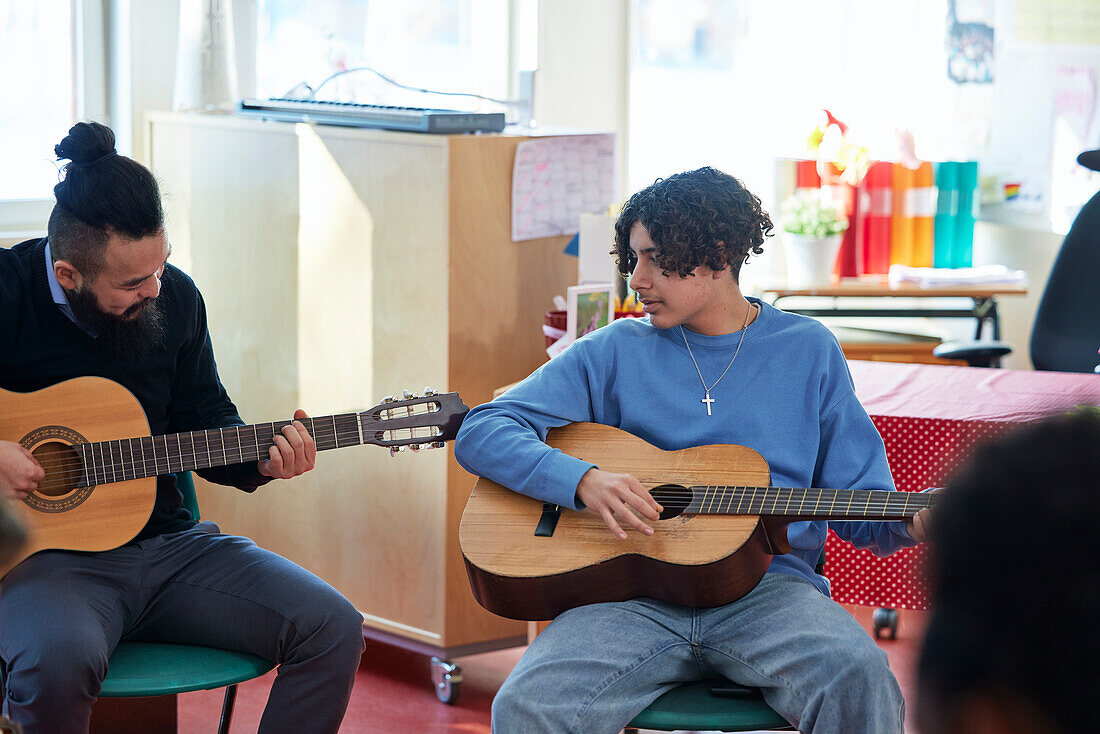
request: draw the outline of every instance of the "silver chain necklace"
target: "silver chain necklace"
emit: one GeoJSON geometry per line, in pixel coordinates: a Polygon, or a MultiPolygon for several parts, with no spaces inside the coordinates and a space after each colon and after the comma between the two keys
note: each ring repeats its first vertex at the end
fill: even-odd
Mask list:
{"type": "Polygon", "coordinates": [[[699,401],[705,403],[708,416],[712,415],[711,405],[717,400],[710,398],[710,392],[722,379],[732,366],[737,357],[747,329],[749,318],[753,311],[753,305],[749,303],[741,333],[735,352],[728,365],[719,377],[708,387],[701,373],[701,371],[693,354],[682,325],[679,326],[682,338],[689,353],[705,392],[705,397],[699,401]]]}

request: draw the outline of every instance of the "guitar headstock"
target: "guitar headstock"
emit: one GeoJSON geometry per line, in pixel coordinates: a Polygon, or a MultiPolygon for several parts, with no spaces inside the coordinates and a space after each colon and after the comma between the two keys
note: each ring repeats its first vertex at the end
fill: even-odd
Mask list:
{"type": "Polygon", "coordinates": [[[359,414],[364,443],[389,447],[392,456],[408,446],[414,451],[423,448],[442,448],[446,442],[454,439],[465,416],[469,411],[469,407],[463,403],[456,392],[439,393],[431,388],[425,388],[423,396],[406,391],[401,398],[390,396],[369,410],[359,414]]]}

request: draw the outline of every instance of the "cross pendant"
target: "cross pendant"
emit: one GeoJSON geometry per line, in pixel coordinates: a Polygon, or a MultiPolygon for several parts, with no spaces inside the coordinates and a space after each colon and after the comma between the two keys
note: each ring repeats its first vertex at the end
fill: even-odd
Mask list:
{"type": "Polygon", "coordinates": [[[710,397],[708,390],[704,399],[700,401],[706,404],[707,412],[708,416],[712,416],[711,408],[711,404],[716,401],[710,397]]]}

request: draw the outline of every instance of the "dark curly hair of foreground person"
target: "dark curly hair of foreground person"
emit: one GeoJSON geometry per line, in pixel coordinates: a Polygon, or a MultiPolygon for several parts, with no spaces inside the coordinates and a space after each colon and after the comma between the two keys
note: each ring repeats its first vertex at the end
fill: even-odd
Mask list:
{"type": "Polygon", "coordinates": [[[638,260],[629,245],[630,232],[635,222],[643,224],[656,248],[653,262],[667,272],[686,277],[700,265],[719,271],[729,266],[737,280],[741,266],[750,254],[761,254],[765,237],[772,235],[773,225],[770,217],[762,208],[760,198],[753,194],[736,178],[708,166],[658,180],[633,195],[625,205],[615,224],[615,248],[610,254],[617,256],[617,266],[621,275],[628,278],[638,260]]]}
{"type": "Polygon", "coordinates": [[[929,573],[933,592],[932,613],[928,621],[919,668],[917,723],[924,734],[989,731],[1034,734],[1082,732],[1095,726],[1095,698],[1100,688],[1100,565],[1096,561],[1097,529],[1100,523],[1100,416],[1095,409],[1034,424],[981,446],[948,482],[932,517],[929,573]]]}

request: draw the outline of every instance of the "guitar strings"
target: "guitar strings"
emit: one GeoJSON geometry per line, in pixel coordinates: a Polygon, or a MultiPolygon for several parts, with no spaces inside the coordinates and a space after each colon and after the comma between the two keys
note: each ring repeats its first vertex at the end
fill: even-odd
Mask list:
{"type": "MultiPolygon", "coordinates": [[[[146,464],[154,458],[160,461],[161,457],[154,455],[159,446],[152,444],[154,456],[145,461],[145,447],[139,447],[143,455],[136,458],[131,445],[131,459],[120,456],[118,460],[112,456],[103,461],[91,460],[91,465],[101,468],[106,468],[123,466],[134,468],[140,463],[146,464]]],[[[179,448],[172,452],[171,456],[167,456],[166,464],[176,457],[191,459],[207,454],[219,454],[227,458],[233,452],[208,446],[205,452],[195,448],[185,449],[183,439],[178,439],[179,448]]],[[[80,474],[84,469],[85,461],[78,456],[69,458],[54,465],[70,471],[69,477],[74,472],[80,474]]],[[[344,430],[333,435],[333,447],[337,446],[342,439],[348,440],[353,439],[358,443],[359,434],[357,430],[344,430]]],[[[104,445],[117,442],[113,440],[86,444],[71,445],[75,452],[79,451],[76,447],[104,445]]],[[[241,444],[237,452],[252,454],[257,450],[255,446],[246,446],[241,444]]],[[[148,438],[162,438],[162,436],[117,440],[121,452],[121,442],[138,441],[148,438]]],[[[263,456],[273,443],[264,440],[263,456]]],[[[161,444],[166,452],[172,450],[166,441],[161,444]]],[[[168,434],[168,436],[181,436],[189,434],[168,434]]]]}
{"type": "MultiPolygon", "coordinates": [[[[97,486],[100,479],[106,484],[126,481],[127,468],[135,479],[172,473],[172,459],[177,458],[182,462],[179,471],[186,470],[182,464],[193,463],[193,468],[205,468],[236,463],[227,460],[230,454],[222,438],[221,462],[211,461],[218,449],[211,446],[211,433],[222,436],[230,427],[237,430],[237,450],[242,462],[262,459],[273,444],[273,437],[292,421],[287,420],[241,426],[231,426],[158,436],[136,437],[73,445],[71,454],[57,462],[49,462],[50,474],[39,486],[39,490],[74,489],[85,479],[90,482],[83,486],[97,486]],[[247,448],[248,458],[244,456],[246,448],[240,441],[240,428],[251,431],[254,445],[247,448]],[[202,441],[209,464],[203,467],[197,459],[202,453],[196,445],[195,436],[202,433],[202,441]],[[157,453],[156,438],[162,438],[166,471],[160,471],[157,453]],[[90,457],[75,446],[100,447],[100,458],[90,457]],[[148,458],[143,441],[149,439],[154,473],[148,474],[148,458]],[[265,426],[272,432],[270,439],[264,436],[262,449],[257,431],[265,426]],[[193,450],[189,453],[183,449],[183,436],[188,436],[193,450]],[[173,455],[168,440],[176,436],[177,450],[173,455]],[[123,442],[130,446],[130,460],[125,459],[123,442]],[[117,443],[119,452],[117,461],[111,448],[110,443],[117,443]],[[139,457],[135,457],[133,441],[138,441],[139,457]],[[104,445],[108,455],[103,457],[104,445]]],[[[436,405],[425,397],[420,403],[380,405],[368,411],[309,417],[302,420],[309,423],[311,435],[318,439],[318,449],[341,448],[341,439],[350,440],[346,445],[358,445],[365,442],[363,436],[374,431],[373,426],[384,426],[392,420],[441,413],[442,404],[436,405]],[[322,435],[330,426],[332,446],[327,445],[329,436],[322,435]],[[426,407],[424,411],[413,411],[418,405],[426,407]],[[371,421],[370,425],[361,424],[364,419],[371,421]],[[318,431],[318,424],[325,430],[318,431]]],[[[385,432],[409,431],[409,438],[417,439],[416,429],[432,431],[414,443],[425,443],[431,440],[440,440],[442,433],[440,426],[424,424],[381,429],[385,432]]]]}
{"type": "MultiPolygon", "coordinates": [[[[114,476],[120,472],[125,478],[126,468],[136,475],[139,459],[134,457],[132,442],[151,438],[154,442],[152,446],[154,469],[158,469],[155,440],[161,437],[166,455],[165,464],[170,470],[172,457],[193,460],[201,454],[195,446],[194,434],[203,433],[207,455],[211,454],[210,433],[219,434],[231,428],[244,428],[252,431],[254,441],[260,441],[255,431],[263,426],[270,429],[273,436],[292,421],[276,421],[242,426],[230,426],[206,430],[147,437],[135,437],[127,439],[118,439],[79,445],[84,446],[107,445],[110,454],[109,444],[118,442],[119,446],[119,461],[112,455],[105,460],[92,458],[89,462],[80,456],[64,459],[51,466],[59,468],[60,472],[54,473],[39,487],[51,489],[64,487],[71,483],[77,483],[85,477],[86,468],[91,478],[114,476]],[[168,441],[172,436],[176,437],[178,448],[176,454],[168,455],[170,448],[168,441]],[[183,450],[183,436],[189,436],[194,453],[188,453],[183,450]],[[127,460],[122,454],[122,442],[130,443],[131,460],[127,460]]],[[[333,446],[323,446],[322,449],[339,448],[341,439],[352,439],[352,445],[360,445],[360,420],[365,416],[361,413],[344,413],[307,418],[312,432],[315,436],[323,432],[316,430],[319,423],[326,431],[331,424],[333,446]],[[349,419],[355,419],[352,426],[347,425],[349,419]]],[[[399,414],[372,420],[371,426],[383,426],[389,421],[414,415],[410,406],[384,408],[383,412],[399,414]],[[400,415],[401,410],[407,411],[408,415],[400,415]]],[[[384,428],[385,431],[409,431],[412,438],[416,437],[415,431],[419,428],[432,431],[433,425],[384,428]]],[[[148,462],[145,453],[145,447],[138,444],[141,452],[142,473],[146,477],[172,472],[157,472],[153,474],[146,474],[148,462]]],[[[249,460],[258,460],[265,455],[259,452],[254,458],[251,452],[258,451],[258,447],[248,447],[249,460]]],[[[420,438],[438,440],[440,434],[431,433],[420,438]]],[[[272,445],[265,436],[263,443],[265,452],[272,445]]],[[[220,453],[225,459],[228,455],[223,441],[220,453]]],[[[243,455],[246,447],[238,442],[238,452],[243,455]]],[[[213,463],[209,466],[229,465],[228,460],[225,464],[213,463]]],[[[363,425],[363,432],[367,434],[369,426],[363,425]]],[[[105,482],[129,481],[124,478],[105,482]]],[[[319,437],[325,440],[329,439],[327,434],[319,437]]],[[[440,412],[429,410],[428,414],[440,412]]],[[[217,453],[218,449],[214,448],[212,452],[217,453]]],[[[201,465],[194,468],[206,468],[201,465]]]]}
{"type": "MultiPolygon", "coordinates": [[[[764,512],[769,499],[773,513],[784,498],[779,492],[789,496],[783,512],[787,511],[797,492],[803,492],[799,510],[813,491],[818,493],[817,500],[810,499],[811,504],[816,507],[822,504],[825,493],[834,492],[834,497],[827,501],[834,506],[848,498],[848,510],[855,496],[841,497],[839,492],[853,492],[859,490],[817,490],[810,488],[757,487],[715,487],[715,495],[707,497],[712,487],[706,486],[700,498],[694,493],[689,497],[684,493],[692,490],[672,491],[653,490],[651,494],[664,508],[683,511],[698,499],[701,509],[704,502],[710,508],[728,503],[727,511],[713,514],[758,514],[764,512]],[[739,508],[750,490],[753,494],[745,511],[735,513],[731,512],[733,501],[738,500],[739,508]],[[754,512],[753,508],[757,501],[756,493],[761,493],[759,508],[754,512]],[[767,497],[772,490],[778,493],[775,498],[767,497]]],[[[884,514],[891,506],[912,501],[915,512],[922,509],[921,505],[930,505],[934,495],[901,494],[886,490],[865,490],[871,493],[868,501],[860,501],[855,507],[862,510],[858,514],[873,514],[873,510],[884,514]]],[[[66,465],[66,471],[50,474],[50,480],[84,478],[84,462],[78,458],[60,463],[56,466],[66,465]]],[[[333,433],[333,441],[337,447],[341,438],[358,440],[358,430],[333,433]]],[[[124,460],[120,463],[136,474],[138,460],[124,460]]],[[[180,451],[177,455],[182,459],[196,459],[200,453],[180,451]]],[[[40,489],[64,486],[66,482],[44,482],[40,489]]],[[[142,461],[142,472],[146,469],[147,463],[142,461]]],[[[112,461],[113,467],[119,467],[118,463],[112,461]]]]}
{"type": "MultiPolygon", "coordinates": [[[[651,493],[655,500],[668,510],[684,511],[696,501],[709,507],[729,505],[726,512],[716,514],[756,514],[764,511],[769,500],[773,513],[783,501],[785,495],[789,495],[783,512],[790,510],[790,503],[794,501],[796,492],[803,492],[800,506],[809,498],[810,493],[817,492],[817,500],[810,500],[813,506],[821,505],[826,492],[834,492],[833,500],[827,501],[835,506],[837,502],[843,503],[847,498],[849,508],[855,496],[842,497],[839,492],[855,492],[851,490],[816,490],[799,487],[781,487],[743,486],[715,487],[715,495],[707,496],[712,486],[705,486],[701,496],[685,496],[692,490],[674,491],[662,491],[654,489],[651,493]],[[739,506],[744,502],[750,489],[753,494],[744,513],[729,513],[735,499],[739,506]],[[756,493],[761,493],[757,513],[752,513],[752,508],[757,502],[756,493]],[[776,497],[768,497],[769,492],[778,492],[776,497]]],[[[859,514],[871,514],[872,510],[886,512],[891,505],[913,502],[915,512],[921,509],[920,505],[931,505],[933,495],[923,495],[920,500],[914,499],[917,495],[905,497],[913,493],[900,494],[886,490],[870,490],[869,501],[861,501],[855,506],[862,509],[859,514]]],[[[39,489],[54,489],[67,483],[59,480],[83,479],[85,474],[85,462],[78,458],[64,461],[54,465],[65,470],[51,473],[51,481],[43,482],[39,489]]],[[[357,430],[334,431],[333,440],[335,446],[339,446],[340,439],[360,438],[357,430]]],[[[138,467],[138,460],[132,458],[121,462],[123,476],[127,467],[135,474],[138,467]]],[[[177,455],[180,459],[194,460],[200,456],[199,452],[179,451],[177,455]]],[[[148,467],[143,453],[142,472],[148,467]]],[[[120,464],[112,460],[112,468],[118,468],[120,464]]],[[[92,470],[97,467],[93,461],[92,470]]],[[[171,456],[167,461],[171,465],[171,456]]],[[[94,476],[99,472],[91,472],[94,476]]]]}
{"type": "MultiPolygon", "coordinates": [[[[782,493],[784,497],[789,494],[796,498],[798,493],[818,493],[819,497],[827,493],[834,493],[834,498],[840,501],[848,498],[850,492],[852,497],[867,496],[874,498],[886,498],[912,496],[918,493],[907,493],[895,490],[843,490],[773,486],[709,485],[702,491],[693,492],[690,490],[675,492],[650,491],[650,495],[662,503],[684,501],[689,504],[697,500],[703,502],[712,503],[725,500],[732,496],[739,497],[746,493],[753,492],[764,494],[777,492],[782,493]],[[867,493],[866,495],[854,493],[867,493]]],[[[930,499],[935,495],[924,495],[930,499]]]]}
{"type": "Polygon", "coordinates": [[[778,502],[786,500],[789,496],[791,502],[804,500],[818,502],[825,500],[828,493],[836,493],[826,501],[833,502],[846,502],[850,500],[862,506],[867,504],[867,497],[874,504],[881,501],[889,502],[896,498],[909,496],[911,500],[919,495],[926,498],[920,501],[931,501],[931,496],[918,493],[889,490],[840,490],[804,488],[738,486],[723,488],[714,493],[705,493],[701,492],[690,495],[679,493],[650,493],[663,506],[686,506],[696,502],[712,506],[734,499],[743,501],[747,499],[753,502],[765,500],[778,502]],[[758,493],[760,497],[750,497],[750,493],[758,493]],[[866,492],[869,494],[855,494],[866,492]]]}
{"type": "MultiPolygon", "coordinates": [[[[825,494],[832,491],[835,496],[826,502],[834,506],[847,500],[849,511],[856,494],[841,496],[841,492],[854,492],[860,490],[837,490],[802,488],[736,486],[732,487],[717,487],[705,486],[700,495],[688,489],[677,491],[654,489],[650,494],[666,509],[684,511],[698,500],[701,511],[703,504],[707,505],[708,509],[729,504],[724,512],[702,514],[758,514],[764,512],[770,500],[772,513],[786,499],[784,512],[790,509],[790,503],[799,498],[800,505],[794,514],[798,513],[808,499],[814,508],[823,504],[825,494]],[[744,512],[731,512],[734,500],[742,505],[751,489],[752,495],[744,512]],[[815,500],[809,496],[814,492],[818,493],[815,500]],[[778,493],[774,498],[767,495],[772,492],[778,493]],[[801,498],[796,497],[798,492],[803,493],[801,498]],[[759,507],[753,511],[758,501],[759,507]]],[[[892,505],[905,504],[904,512],[912,502],[914,513],[931,503],[933,495],[918,495],[914,493],[899,493],[887,490],[863,490],[871,493],[866,500],[860,500],[855,506],[859,514],[885,513],[892,505]]],[[[40,489],[51,489],[64,486],[74,478],[78,481],[85,477],[85,462],[79,456],[56,463],[50,468],[61,468],[61,472],[51,472],[49,480],[40,485],[40,489]]],[[[100,466],[93,460],[90,468],[92,477],[106,476],[108,468],[120,469],[124,478],[127,468],[137,477],[139,460],[131,452],[131,459],[118,462],[112,458],[110,467],[100,466]]],[[[358,427],[351,430],[336,430],[332,435],[333,447],[338,447],[341,439],[353,439],[358,443],[358,427]]],[[[202,455],[199,451],[182,451],[182,434],[169,434],[176,436],[181,449],[175,456],[183,460],[193,461],[202,455]]],[[[148,463],[142,446],[141,471],[146,472],[148,463]]],[[[257,448],[249,447],[249,460],[253,459],[252,452],[257,448]]],[[[167,451],[168,445],[166,435],[164,446],[167,451]]],[[[142,439],[121,439],[120,442],[142,439]]],[[[166,463],[170,465],[172,457],[168,457],[166,463]]],[[[223,459],[227,456],[223,446],[223,459]]],[[[218,463],[210,466],[227,465],[218,463]]],[[[238,448],[243,453],[243,445],[238,448]]],[[[144,475],[150,477],[160,474],[144,475]]]]}
{"type": "MultiPolygon", "coordinates": [[[[98,461],[93,458],[89,462],[79,456],[71,456],[51,465],[51,469],[58,469],[61,471],[51,472],[46,481],[41,484],[39,489],[62,487],[73,481],[79,481],[85,477],[86,469],[89,479],[120,473],[125,476],[127,468],[131,474],[137,474],[139,470],[144,473],[150,463],[159,464],[161,458],[154,455],[158,447],[153,443],[154,457],[147,461],[145,454],[145,447],[141,447],[141,456],[136,458],[131,445],[131,458],[118,460],[112,457],[105,461],[98,461]]],[[[172,459],[176,458],[196,463],[200,456],[219,454],[225,457],[230,453],[223,450],[214,449],[211,453],[209,445],[206,452],[196,450],[183,450],[183,439],[177,439],[180,448],[162,461],[170,467],[172,459]]],[[[338,447],[342,439],[359,443],[359,432],[357,427],[353,429],[339,429],[332,434],[333,446],[328,448],[338,447]]],[[[105,441],[91,444],[78,444],[71,446],[75,454],[79,451],[78,446],[93,446],[113,443],[115,441],[105,441]]],[[[120,452],[122,442],[139,441],[149,438],[162,438],[162,436],[118,439],[120,452]]],[[[240,445],[239,449],[242,453],[248,451],[250,461],[256,447],[240,445]]],[[[162,445],[167,453],[168,449],[167,436],[183,436],[189,434],[167,434],[162,445]]],[[[173,472],[158,472],[144,476],[156,476],[173,472]]],[[[225,464],[215,463],[209,466],[221,466],[239,462],[227,462],[225,464]]],[[[265,447],[265,453],[256,457],[264,456],[271,443],[265,447]]],[[[208,468],[200,465],[194,468],[208,468]]]]}
{"type": "MultiPolygon", "coordinates": [[[[267,447],[273,444],[266,431],[262,434],[257,433],[257,429],[264,428],[270,431],[272,439],[284,426],[290,425],[291,421],[277,421],[250,425],[232,426],[176,433],[136,437],[68,445],[73,449],[88,447],[107,447],[106,452],[111,453],[110,444],[118,444],[119,458],[122,463],[128,461],[121,455],[123,444],[129,444],[133,456],[133,442],[138,442],[138,447],[144,457],[146,449],[142,442],[151,438],[150,448],[154,454],[160,447],[166,452],[171,451],[170,440],[175,437],[177,446],[176,455],[184,456],[184,440],[190,443],[195,453],[186,455],[194,456],[200,453],[195,446],[195,436],[201,433],[201,440],[206,451],[228,455],[224,439],[220,439],[223,446],[220,450],[212,445],[211,438],[227,433],[231,429],[235,429],[239,452],[246,450],[246,444],[240,443],[240,428],[252,432],[253,445],[247,447],[248,452],[256,450],[255,444],[262,439],[267,447]],[[162,440],[160,446],[156,443],[158,439],[162,440]]],[[[321,421],[332,426],[333,432],[332,440],[338,442],[341,437],[358,437],[358,427],[343,426],[338,428],[334,419],[345,419],[356,414],[346,414],[305,419],[310,421],[311,432],[318,433],[317,424],[321,421]]],[[[104,464],[118,465],[114,455],[106,457],[104,464]]],[[[83,466],[83,460],[79,458],[74,462],[68,462],[70,466],[75,464],[83,466]]]]}
{"type": "MultiPolygon", "coordinates": [[[[166,467],[170,469],[173,458],[194,459],[203,454],[195,445],[195,434],[202,434],[202,442],[207,454],[220,453],[224,459],[231,455],[231,449],[227,450],[223,439],[221,450],[210,445],[211,433],[218,435],[232,428],[242,428],[253,432],[254,443],[261,439],[255,430],[266,427],[274,436],[291,421],[276,421],[243,426],[232,426],[183,433],[109,440],[80,446],[107,446],[108,456],[97,459],[93,457],[88,461],[79,456],[60,461],[53,465],[62,470],[58,473],[51,473],[50,482],[44,483],[46,487],[62,486],[84,478],[85,466],[93,478],[113,476],[120,473],[125,477],[127,468],[135,475],[138,463],[142,462],[142,473],[146,473],[150,457],[146,456],[146,447],[140,443],[146,439],[153,439],[151,446],[154,469],[159,469],[157,452],[160,447],[164,449],[166,467]],[[184,436],[188,437],[193,453],[183,450],[184,436]],[[128,461],[124,455],[123,443],[129,443],[131,457],[128,461]],[[177,449],[173,454],[168,440],[176,436],[177,449]],[[132,442],[139,441],[140,457],[135,457],[132,442]],[[119,455],[116,460],[110,445],[118,442],[119,455]],[[157,438],[164,439],[159,448],[155,442],[157,438]]],[[[333,445],[321,445],[320,449],[339,448],[341,441],[351,440],[351,446],[360,443],[359,421],[363,414],[346,413],[307,418],[312,433],[322,442],[332,441],[333,445]],[[354,422],[348,426],[349,419],[354,422]],[[331,428],[331,434],[325,433],[331,428]]],[[[264,432],[262,453],[258,446],[245,446],[237,435],[239,453],[243,460],[259,460],[273,444],[264,432]],[[247,459],[242,456],[245,452],[249,453],[247,459]]],[[[408,431],[411,438],[416,438],[417,429],[432,431],[437,426],[424,425],[383,429],[390,432],[408,431]]],[[[388,421],[409,416],[399,414],[386,418],[373,420],[370,426],[384,426],[388,421]]],[[[435,432],[419,437],[426,440],[438,440],[440,434],[435,432]]],[[[209,464],[215,467],[235,462],[227,462],[209,464]]],[[[411,408],[386,408],[394,412],[411,408]]],[[[166,472],[158,471],[144,476],[155,476],[166,472]]],[[[122,480],[112,479],[111,483],[122,480]]]]}
{"type": "Polygon", "coordinates": [[[698,514],[787,514],[791,515],[819,513],[835,514],[837,504],[845,506],[844,514],[866,515],[885,514],[889,510],[906,514],[916,512],[933,504],[935,495],[887,490],[841,490],[775,487],[715,487],[715,494],[709,494],[713,488],[708,486],[700,493],[688,496],[683,492],[653,490],[650,494],[666,509],[682,511],[696,503],[698,514]],[[832,513],[819,509],[824,503],[834,508],[832,513]],[[864,498],[854,493],[863,491],[871,493],[864,498]],[[704,505],[708,510],[718,508],[718,512],[705,512],[704,505]],[[798,501],[798,505],[790,513],[792,503],[798,501]],[[739,510],[747,498],[748,503],[744,510],[739,510]],[[831,492],[834,497],[826,499],[826,495],[831,492]],[[736,500],[738,511],[733,511],[736,500]]]}

